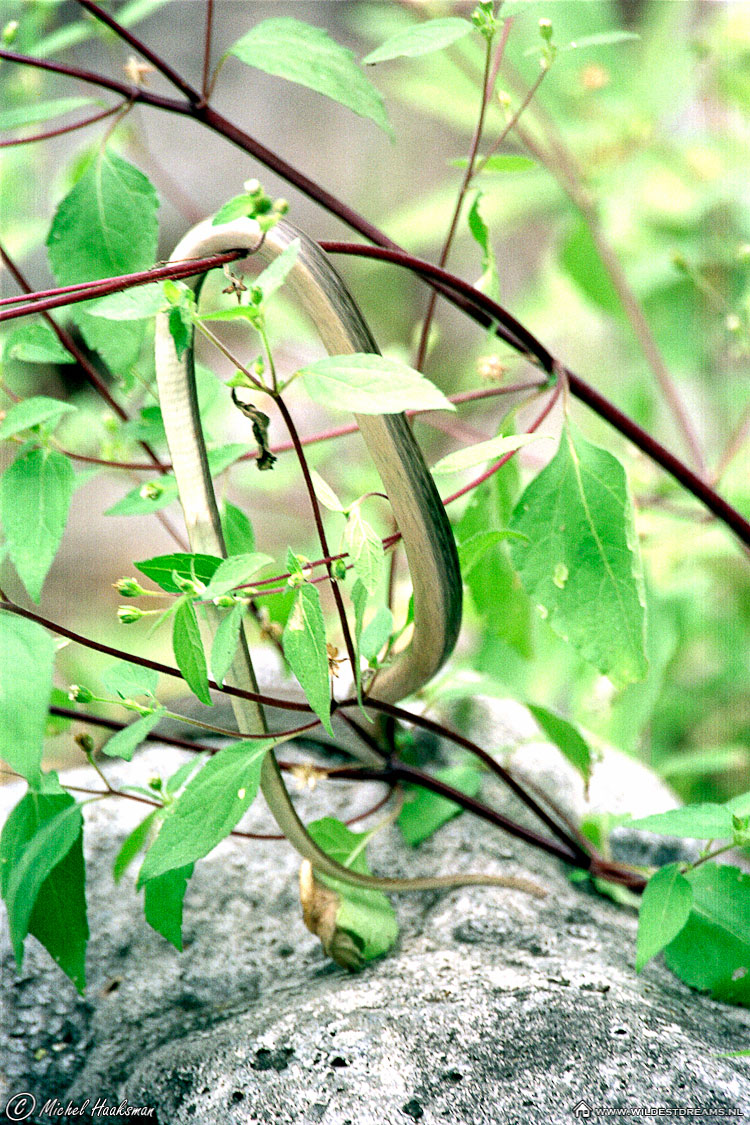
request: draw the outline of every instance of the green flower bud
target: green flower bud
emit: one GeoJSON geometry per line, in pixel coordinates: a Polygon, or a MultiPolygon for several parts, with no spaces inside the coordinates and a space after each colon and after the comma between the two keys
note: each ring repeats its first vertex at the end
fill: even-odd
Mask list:
{"type": "Polygon", "coordinates": [[[137,597],[145,594],[146,592],[139,584],[135,578],[122,578],[112,585],[122,596],[129,597],[137,597]]]}
{"type": "Polygon", "coordinates": [[[134,606],[119,606],[117,610],[117,616],[121,624],[129,624],[137,622],[145,615],[144,611],[134,606]]]}
{"type": "Polygon", "coordinates": [[[87,756],[91,756],[93,754],[95,747],[94,741],[90,734],[83,732],[75,736],[74,740],[87,756]]]}
{"type": "Polygon", "coordinates": [[[9,46],[13,43],[16,37],[19,26],[19,20],[12,20],[4,25],[1,35],[3,44],[9,46]]]}
{"type": "Polygon", "coordinates": [[[144,499],[153,500],[159,499],[163,493],[163,485],[157,481],[151,481],[143,484],[139,491],[139,496],[144,499]]]}
{"type": "Polygon", "coordinates": [[[93,692],[89,689],[80,685],[74,684],[69,687],[68,693],[68,697],[72,702],[83,703],[90,703],[94,698],[93,692]]]}
{"type": "Polygon", "coordinates": [[[332,575],[338,582],[346,579],[346,565],[343,559],[334,559],[332,565],[332,575]]]}
{"type": "Polygon", "coordinates": [[[539,20],[539,31],[540,35],[545,42],[550,43],[553,35],[553,29],[551,20],[547,18],[543,18],[539,20]]]}

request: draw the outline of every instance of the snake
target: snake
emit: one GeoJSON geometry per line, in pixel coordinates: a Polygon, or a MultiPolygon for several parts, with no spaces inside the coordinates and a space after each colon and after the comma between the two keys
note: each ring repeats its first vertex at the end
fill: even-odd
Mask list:
{"type": "MultiPolygon", "coordinates": [[[[361,434],[380,477],[403,540],[413,588],[413,633],[410,645],[377,673],[367,692],[373,699],[394,703],[414,693],[432,678],[452,653],[461,626],[462,583],[455,541],[443,505],[407,419],[403,414],[354,414],[361,434]]],[[[256,220],[242,217],[218,224],[208,218],[191,229],[175,247],[169,262],[203,258],[229,251],[243,251],[268,265],[298,239],[300,249],[284,284],[314,324],[323,345],[330,355],[379,352],[370,330],[339,274],[316,243],[284,219],[264,233],[256,220]]],[[[169,310],[157,314],[155,330],[155,365],[158,391],[167,441],[191,550],[226,558],[225,544],[207,457],[196,392],[193,339],[179,356],[169,325],[169,310]]],[[[273,816],[285,837],[315,872],[355,886],[384,891],[428,890],[481,884],[509,886],[539,896],[540,888],[527,880],[483,873],[401,878],[358,873],[332,859],[313,839],[296,812],[272,750],[267,751],[261,764],[260,789],[273,816]]],[[[249,647],[249,637],[243,624],[237,654],[224,683],[258,693],[249,647]]],[[[262,706],[252,700],[231,697],[240,731],[263,733],[267,730],[262,706]]],[[[218,608],[205,606],[209,630],[214,632],[220,620],[218,608]]],[[[188,282],[198,291],[205,274],[188,282]]]]}

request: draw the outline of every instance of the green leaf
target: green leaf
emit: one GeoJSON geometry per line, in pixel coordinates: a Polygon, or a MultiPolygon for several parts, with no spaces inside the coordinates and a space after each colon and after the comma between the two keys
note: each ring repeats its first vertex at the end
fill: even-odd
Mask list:
{"type": "MultiPolygon", "coordinates": [[[[407,791],[413,794],[413,798],[405,803],[399,815],[397,822],[407,843],[416,846],[431,835],[445,823],[463,811],[459,805],[445,797],[417,787],[406,786],[407,791]]],[[[481,783],[482,772],[471,766],[461,765],[435,771],[435,777],[473,798],[478,794],[481,783]]]]}
{"type": "Polygon", "coordinates": [[[356,684],[358,703],[363,710],[362,687],[362,681],[360,665],[361,649],[361,640],[363,629],[365,611],[369,596],[365,587],[358,578],[351,588],[351,598],[355,613],[355,628],[354,643],[356,658],[356,666],[354,670],[356,684]]]}
{"type": "Polygon", "coordinates": [[[379,414],[398,413],[408,410],[455,409],[441,391],[414,369],[396,360],[369,353],[355,353],[350,355],[326,357],[300,370],[307,391],[315,401],[331,408],[365,414],[379,414]]]}
{"type": "Polygon", "coordinates": [[[166,813],[159,835],[147,853],[138,878],[139,886],[167,871],[182,867],[203,857],[231,833],[257,795],[263,758],[275,743],[273,739],[257,741],[241,740],[217,752],[188,784],[166,813]]]}
{"type": "Polygon", "coordinates": [[[82,849],[82,818],[80,808],[68,794],[44,794],[29,792],[13,810],[7,820],[0,838],[0,884],[8,913],[10,936],[18,968],[22,967],[25,938],[29,932],[40,941],[81,992],[85,985],[85,950],[88,933],[84,893],[85,876],[82,849]]]}
{"type": "Polygon", "coordinates": [[[335,492],[319,474],[315,470],[311,470],[311,476],[316,497],[328,510],[340,513],[345,513],[345,509],[335,492]]]}
{"type": "MultiPolygon", "coordinates": [[[[6,360],[13,359],[31,363],[62,364],[74,363],[75,359],[60,341],[50,326],[45,323],[29,323],[19,327],[6,339],[2,354],[6,360]]],[[[58,403],[61,408],[58,413],[75,408],[66,404],[58,403]]],[[[57,400],[46,399],[48,403],[57,400]]],[[[26,403],[18,403],[17,406],[22,406],[26,403]]],[[[10,414],[16,408],[11,408],[10,414]]]]}
{"type": "Polygon", "coordinates": [[[84,97],[67,97],[44,101],[40,101],[30,98],[24,104],[7,109],[0,113],[0,131],[5,131],[47,121],[53,118],[65,115],[84,107],[101,104],[93,99],[84,97]]]}
{"type": "Polygon", "coordinates": [[[169,309],[168,328],[174,344],[177,356],[180,360],[191,345],[193,330],[193,324],[188,310],[181,305],[169,309]]]}
{"type": "MultiPolygon", "coordinates": [[[[481,618],[483,630],[490,636],[500,638],[523,657],[531,656],[531,605],[510,562],[505,544],[497,542],[484,551],[482,566],[475,566],[463,575],[477,611],[481,618]]],[[[519,474],[515,462],[511,460],[473,492],[457,528],[459,542],[466,543],[475,536],[492,530],[505,532],[510,518],[513,500],[517,493],[519,474]]]]}
{"type": "Polygon", "coordinates": [[[131,288],[99,298],[87,304],[88,315],[115,321],[124,321],[150,319],[163,309],[167,303],[161,283],[150,283],[131,288]]]}
{"type": "Polygon", "coordinates": [[[221,225],[236,219],[255,215],[257,208],[257,197],[252,194],[245,192],[231,198],[216,212],[212,219],[212,226],[221,225]]]}
{"type": "Polygon", "coordinates": [[[734,815],[739,816],[745,816],[750,815],[750,790],[746,793],[730,799],[726,804],[726,808],[734,815]]]}
{"type": "Polygon", "coordinates": [[[257,276],[252,285],[260,288],[263,294],[263,301],[266,302],[284,283],[298,257],[302,242],[297,237],[257,276]]]}
{"type": "Polygon", "coordinates": [[[638,542],[634,529],[632,507],[623,466],[612,454],[593,445],[566,426],[557,455],[525,490],[511,518],[511,528],[528,536],[529,544],[511,544],[512,558],[526,590],[552,628],[618,686],[645,678],[648,668],[645,647],[645,595],[638,542]]]}
{"type": "Polygon", "coordinates": [[[154,824],[164,814],[160,808],[155,808],[145,818],[124,840],[113,865],[113,877],[115,884],[118,884],[137,855],[145,845],[154,824]]]}
{"type": "Polygon", "coordinates": [[[325,31],[292,18],[275,18],[262,21],[228,50],[246,64],[312,89],[344,105],[360,115],[371,119],[390,135],[391,131],[381,96],[361,71],[352,52],[333,41],[325,31]]]}
{"type": "Polygon", "coordinates": [[[181,593],[182,591],[175,581],[175,575],[188,580],[196,580],[208,585],[223,561],[219,556],[178,552],[159,556],[133,563],[142,574],[151,579],[164,590],[171,593],[181,593]]]}
{"type": "Polygon", "coordinates": [[[238,644],[245,607],[242,603],[237,603],[223,617],[216,630],[212,644],[210,661],[213,677],[219,685],[223,685],[224,679],[233,663],[238,644]]]}
{"type": "Polygon", "coordinates": [[[209,600],[218,597],[245,583],[262,569],[274,561],[270,556],[259,553],[251,553],[232,556],[222,561],[214,573],[205,591],[202,595],[202,599],[209,600]]]}
{"type": "Polygon", "coordinates": [[[173,630],[173,650],[177,664],[187,684],[200,701],[209,706],[212,705],[209,688],[206,661],[194,606],[191,601],[185,600],[178,605],[174,615],[173,630]]]}
{"type": "MultiPolygon", "coordinates": [[[[48,705],[49,709],[45,724],[45,737],[54,737],[65,732],[70,729],[72,720],[63,716],[52,714],[51,707],[69,708],[70,704],[68,694],[59,688],[53,687],[50,694],[48,705]]],[[[2,640],[0,635],[0,652],[2,652],[2,640]]],[[[0,730],[2,727],[2,720],[0,716],[0,730]]]]}
{"type": "Polygon", "coordinates": [[[298,589],[294,603],[282,635],[283,651],[293,673],[302,687],[308,702],[320,719],[327,731],[333,736],[330,717],[331,693],[324,620],[318,591],[316,587],[306,583],[298,589]]]}
{"type": "Polygon", "coordinates": [[[38,604],[44,581],[56,554],[65,528],[70,503],[75,486],[75,474],[69,458],[55,450],[29,449],[15,460],[4,473],[0,485],[0,508],[10,556],[30,597],[38,604]]]}
{"type": "MultiPolygon", "coordinates": [[[[478,155],[476,163],[481,166],[481,173],[493,173],[522,172],[538,168],[536,161],[526,156],[511,154],[493,154],[485,159],[478,155]]],[[[467,168],[468,160],[465,156],[450,161],[451,165],[458,168],[467,168]]]]}
{"type": "MultiPolygon", "coordinates": [[[[393,909],[389,901],[381,891],[352,886],[316,872],[315,878],[338,893],[341,903],[336,918],[336,927],[350,936],[363,963],[385,954],[393,945],[398,935],[398,927],[393,909]]],[[[365,846],[371,834],[353,832],[345,825],[334,818],[326,817],[308,824],[308,831],[316,843],[334,860],[353,871],[365,874],[371,873],[366,861],[365,846]]]]}
{"type": "Polygon", "coordinates": [[[362,517],[359,504],[353,506],[349,514],[344,534],[344,549],[348,552],[356,575],[371,596],[377,591],[382,581],[384,565],[384,552],[381,538],[373,528],[362,517]]]}
{"type": "Polygon", "coordinates": [[[124,699],[134,699],[141,695],[154,696],[158,685],[158,673],[152,669],[121,660],[118,660],[103,671],[100,677],[104,689],[109,693],[119,696],[124,699]]]}
{"type": "Polygon", "coordinates": [[[455,473],[499,459],[507,454],[534,442],[542,440],[549,440],[550,435],[534,434],[500,436],[457,451],[444,457],[432,467],[432,473],[438,475],[455,473]]]}
{"type": "Polygon", "coordinates": [[[253,552],[256,546],[254,533],[250,519],[242,510],[225,500],[222,513],[222,526],[227,555],[239,555],[253,552]]]}
{"type": "Polygon", "coordinates": [[[0,439],[5,439],[32,427],[58,418],[65,413],[73,412],[77,408],[70,404],[45,396],[39,395],[21,401],[13,405],[7,412],[0,426],[0,439]]]}
{"type": "MultiPolygon", "coordinates": [[[[50,264],[58,284],[65,285],[121,275],[146,269],[154,264],[157,246],[157,219],[158,199],[152,185],[144,174],[112,151],[100,150],[58,207],[47,240],[50,264]]],[[[89,315],[87,301],[71,310],[89,347],[99,352],[110,367],[120,373],[137,358],[145,328],[138,322],[117,324],[89,315]]]]}
{"type": "Polygon", "coordinates": [[[51,693],[55,650],[53,641],[48,632],[37,623],[5,611],[0,611],[0,754],[6,763],[35,786],[39,782],[48,704],[51,693]]]}
{"type": "Polygon", "coordinates": [[[380,652],[389,640],[393,629],[393,615],[388,607],[380,606],[368,624],[362,631],[359,640],[359,654],[372,666],[380,652]]]}
{"type": "Polygon", "coordinates": [[[179,868],[170,870],[146,882],[144,888],[144,911],[147,923],[178,950],[182,952],[182,922],[184,897],[188,882],[192,875],[194,867],[192,863],[179,868]]]}
{"type": "Polygon", "coordinates": [[[372,51],[362,59],[363,65],[370,65],[400,57],[416,57],[444,49],[473,31],[473,25],[467,20],[457,17],[447,17],[428,20],[397,32],[386,40],[380,47],[372,51]]]}
{"type": "Polygon", "coordinates": [[[593,766],[598,759],[575,725],[551,711],[538,705],[527,703],[527,707],[549,739],[559,748],[565,757],[582,776],[587,788],[589,783],[593,766]]]}
{"type": "Polygon", "coordinates": [[[507,529],[498,529],[482,532],[478,532],[457,545],[462,576],[465,581],[482,558],[490,549],[499,543],[509,539],[516,539],[520,541],[527,541],[525,536],[507,529]]]}
{"type": "Polygon", "coordinates": [[[573,226],[562,248],[560,258],[562,267],[590,301],[612,316],[619,317],[623,315],[620,299],[602,262],[586,221],[578,216],[574,222],[573,226]]]}
{"type": "Polygon", "coordinates": [[[681,873],[677,862],[662,868],[651,877],[644,890],[640,906],[635,968],[639,973],[647,962],[669,944],[679,933],[687,922],[693,900],[693,890],[691,885],[681,873]]]}
{"type": "Polygon", "coordinates": [[[483,194],[478,191],[468,213],[467,219],[470,232],[482,250],[482,274],[474,286],[494,299],[499,301],[500,293],[500,285],[498,272],[488,226],[480,211],[480,206],[483,194]]]}
{"type": "Polygon", "coordinates": [[[612,30],[614,31],[596,33],[580,37],[561,48],[562,51],[573,50],[596,46],[606,46],[618,44],[622,42],[641,39],[640,34],[623,30],[612,30]]]}
{"type": "MultiPolygon", "coordinates": [[[[178,498],[177,484],[172,473],[164,475],[149,483],[155,491],[153,498],[147,494],[147,487],[140,485],[132,490],[124,497],[109,508],[104,514],[108,516],[124,516],[150,514],[167,506],[178,498]]],[[[223,472],[246,452],[246,445],[234,443],[207,452],[209,468],[213,477],[223,472]]]]}
{"type": "Polygon", "coordinates": [[[687,873],[686,877],[693,889],[693,906],[687,922],[676,938],[665,948],[665,959],[670,970],[693,988],[709,991],[715,999],[750,1007],[750,876],[733,866],[706,863],[687,873]]]}
{"type": "Polygon", "coordinates": [[[165,714],[166,708],[160,707],[149,713],[130,723],[107,740],[101,748],[102,752],[111,757],[118,757],[130,762],[136,749],[152,731],[165,714]]]}
{"type": "Polygon", "coordinates": [[[732,811],[726,806],[708,803],[687,806],[661,813],[629,821],[628,826],[662,835],[687,838],[719,840],[733,838],[732,811]]]}

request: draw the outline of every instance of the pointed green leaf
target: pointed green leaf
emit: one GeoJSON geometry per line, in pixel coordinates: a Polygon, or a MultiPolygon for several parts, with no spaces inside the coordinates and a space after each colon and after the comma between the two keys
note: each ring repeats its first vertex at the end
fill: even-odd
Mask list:
{"type": "MultiPolygon", "coordinates": [[[[481,618],[483,628],[489,635],[500,639],[527,659],[531,654],[531,606],[518,576],[511,565],[505,544],[499,541],[484,550],[481,566],[474,566],[462,573],[475,607],[481,618]]],[[[515,461],[511,460],[473,492],[457,529],[458,541],[465,544],[475,536],[492,531],[506,531],[519,485],[519,473],[515,461]]]]}
{"type": "Polygon", "coordinates": [[[348,355],[326,357],[298,371],[308,392],[315,401],[331,408],[365,414],[379,414],[398,413],[408,410],[456,409],[438,388],[414,369],[399,361],[368,353],[356,353],[348,355]]]}
{"type": "Polygon", "coordinates": [[[559,748],[565,757],[582,776],[586,785],[589,783],[593,766],[598,759],[575,725],[544,707],[528,703],[527,707],[549,739],[559,748]]]}
{"type": "Polygon", "coordinates": [[[75,487],[75,474],[69,459],[55,450],[29,449],[15,460],[4,473],[0,485],[0,508],[10,556],[30,597],[38,604],[44,581],[56,554],[65,528],[70,503],[75,487]]]}
{"type": "Polygon", "coordinates": [[[669,944],[681,931],[688,919],[693,899],[693,891],[691,885],[681,873],[677,862],[662,868],[652,876],[645,888],[640,905],[635,969],[640,972],[647,962],[669,944]]]}
{"type": "Polygon", "coordinates": [[[713,997],[726,1002],[750,1006],[750,875],[732,866],[706,863],[685,874],[693,890],[693,905],[687,922],[675,939],[665,949],[665,959],[669,969],[694,989],[708,990],[713,997]]]}
{"type": "Polygon", "coordinates": [[[55,650],[52,638],[39,624],[8,612],[0,611],[0,757],[35,786],[39,781],[47,713],[47,707],[51,692],[55,650]]]}
{"type": "Polygon", "coordinates": [[[88,932],[83,895],[82,820],[80,808],[68,794],[46,795],[30,792],[17,805],[6,822],[0,841],[0,882],[7,909],[11,941],[19,970],[23,962],[24,940],[30,932],[39,939],[82,992],[84,984],[84,955],[88,932]],[[72,860],[63,866],[63,862],[74,847],[78,848],[72,860]]]}
{"type": "Polygon", "coordinates": [[[124,840],[113,865],[113,876],[115,884],[118,884],[137,855],[145,845],[150,833],[158,818],[163,815],[161,809],[155,807],[145,818],[124,840]]]}
{"type": "Polygon", "coordinates": [[[628,827],[649,831],[657,834],[685,838],[721,840],[733,838],[732,812],[727,806],[709,803],[686,806],[634,820],[628,822],[628,827]]]}
{"type": "Polygon", "coordinates": [[[216,630],[212,644],[210,662],[213,677],[219,685],[223,685],[224,679],[232,665],[237,649],[245,606],[238,602],[225,614],[216,630]]]}
{"type": "MultiPolygon", "coordinates": [[[[461,807],[449,799],[424,789],[406,786],[413,798],[405,803],[399,815],[397,822],[407,843],[415,847],[445,823],[462,812],[461,807]]],[[[473,767],[461,765],[435,771],[435,777],[473,798],[478,794],[482,776],[481,771],[473,767]]]]}
{"type": "Polygon", "coordinates": [[[351,598],[355,613],[355,628],[354,643],[356,658],[356,666],[354,670],[359,707],[363,709],[362,686],[362,679],[360,666],[361,648],[361,640],[364,622],[364,616],[368,600],[367,590],[361,581],[357,579],[351,589],[351,598]]]}
{"type": "Polygon", "coordinates": [[[246,64],[310,88],[342,104],[361,116],[369,118],[387,132],[391,132],[381,95],[362,73],[352,52],[336,43],[325,31],[292,18],[273,18],[260,22],[228,50],[246,64]]]}
{"type": "Polygon", "coordinates": [[[118,757],[130,762],[135,751],[156,726],[165,714],[166,708],[161,707],[146,715],[130,723],[107,740],[101,748],[102,752],[111,757],[118,757]]]}
{"type": "MultiPolygon", "coordinates": [[[[528,171],[538,167],[536,161],[528,157],[514,154],[493,154],[486,158],[478,155],[476,163],[481,167],[481,173],[500,173],[528,171]]],[[[467,168],[468,161],[466,157],[460,157],[450,162],[452,166],[459,168],[467,168]]]]}
{"type": "Polygon", "coordinates": [[[380,606],[366,627],[362,630],[359,645],[360,655],[372,666],[379,654],[390,638],[393,628],[393,615],[387,606],[380,606]]]}
{"type": "Polygon", "coordinates": [[[643,679],[648,671],[645,647],[645,595],[638,542],[634,528],[632,507],[624,470],[614,455],[593,445],[566,426],[557,455],[525,490],[511,518],[511,528],[528,536],[528,544],[512,543],[511,553],[523,585],[555,632],[575,648],[618,686],[643,679]]]}
{"type": "Polygon", "coordinates": [[[482,193],[478,192],[469,210],[467,219],[470,232],[482,250],[482,275],[474,286],[497,301],[500,295],[500,285],[497,267],[488,226],[480,210],[482,193]]]}
{"type": "Polygon", "coordinates": [[[181,591],[174,578],[175,574],[184,579],[197,580],[207,585],[223,561],[219,556],[177,552],[133,563],[142,574],[151,579],[164,590],[171,593],[180,593],[181,591]]]}
{"type": "Polygon", "coordinates": [[[39,395],[21,401],[13,405],[7,412],[0,426],[0,439],[5,439],[32,427],[58,418],[65,413],[73,412],[76,408],[70,404],[45,396],[39,395]]]}
{"type": "Polygon", "coordinates": [[[181,794],[169,808],[158,836],[146,855],[138,879],[139,886],[167,871],[182,867],[204,857],[233,830],[257,795],[263,758],[275,743],[272,739],[258,741],[246,740],[236,742],[214,754],[196,776],[191,779],[181,794]]]}
{"type": "Polygon", "coordinates": [[[324,620],[318,591],[313,585],[305,584],[299,588],[282,637],[284,655],[301,686],[310,705],[321,720],[327,731],[333,736],[330,718],[331,692],[324,620]]]}
{"type": "Polygon", "coordinates": [[[225,500],[222,513],[222,525],[227,555],[239,555],[253,552],[256,546],[254,533],[250,519],[242,510],[225,500]]]}
{"type": "Polygon", "coordinates": [[[381,583],[384,569],[384,552],[381,538],[368,522],[362,518],[360,504],[355,504],[350,511],[344,534],[344,548],[348,552],[356,575],[371,596],[377,591],[381,583]]]}
{"type": "Polygon", "coordinates": [[[328,510],[341,513],[345,512],[344,507],[335,492],[319,474],[315,470],[311,470],[311,476],[316,497],[328,510]]]}
{"type": "Polygon", "coordinates": [[[206,661],[195,609],[191,601],[184,600],[178,606],[174,614],[173,629],[173,649],[176,662],[187,684],[201,702],[209,706],[212,705],[209,688],[206,661]]]}
{"type": "Polygon", "coordinates": [[[102,105],[93,99],[84,97],[67,97],[50,100],[40,101],[33,99],[27,100],[24,104],[7,109],[0,113],[0,131],[5,131],[43,122],[88,106],[102,105]]]}
{"type": "Polygon", "coordinates": [[[609,275],[604,266],[588,225],[583,218],[577,217],[561,251],[561,265],[578,287],[590,301],[612,316],[619,317],[623,315],[622,304],[609,275]]]}
{"type": "MultiPolygon", "coordinates": [[[[3,355],[6,360],[11,359],[34,363],[57,364],[72,364],[76,360],[60,341],[50,326],[44,322],[24,324],[11,333],[4,343],[3,355]]],[[[57,413],[75,408],[67,404],[58,403],[59,408],[57,413]]],[[[38,396],[48,403],[56,401],[38,396]]],[[[7,436],[0,427],[0,436],[7,436]]],[[[16,406],[22,406],[26,403],[20,403],[16,406]]],[[[13,413],[15,407],[8,412],[13,413]]]]}
{"type": "Polygon", "coordinates": [[[281,254],[276,257],[258,276],[252,284],[262,289],[264,303],[282,286],[297,260],[301,246],[301,240],[297,238],[290,242],[281,254]]]}
{"type": "MultiPolygon", "coordinates": [[[[316,872],[316,879],[338,893],[341,903],[336,918],[336,926],[350,936],[363,963],[385,954],[393,945],[398,935],[398,926],[391,903],[381,891],[352,886],[341,881],[316,872]]],[[[335,818],[325,817],[308,825],[308,831],[317,844],[334,860],[356,872],[371,874],[366,859],[365,846],[371,834],[354,832],[335,818]]]]}
{"type": "Polygon", "coordinates": [[[469,34],[473,29],[473,25],[467,20],[458,17],[435,18],[409,27],[394,34],[380,47],[367,54],[362,60],[363,65],[370,65],[400,57],[417,57],[443,49],[469,34]]]}
{"type": "Polygon", "coordinates": [[[232,556],[222,561],[214,573],[205,591],[202,595],[202,599],[209,600],[220,596],[239,586],[247,584],[249,580],[261,570],[273,561],[269,555],[254,553],[232,556]]]}
{"type": "Polygon", "coordinates": [[[191,863],[182,867],[164,872],[163,874],[145,882],[144,889],[144,911],[147,923],[178,950],[182,952],[182,921],[184,896],[195,865],[191,863]]]}
{"type": "Polygon", "coordinates": [[[640,34],[624,30],[614,30],[607,32],[601,32],[579,37],[565,46],[560,50],[573,50],[595,46],[606,46],[618,44],[622,42],[641,39],[640,34]]]}
{"type": "Polygon", "coordinates": [[[537,441],[550,439],[550,435],[532,434],[522,434],[497,437],[457,451],[444,457],[433,466],[432,471],[436,475],[456,473],[499,459],[509,453],[537,441]]]}
{"type": "MultiPolygon", "coordinates": [[[[125,274],[149,268],[154,263],[157,245],[157,195],[146,176],[115,153],[105,149],[96,155],[57,209],[47,240],[50,263],[58,284],[65,285],[125,274]]],[[[143,337],[143,325],[137,322],[117,324],[89,315],[86,302],[75,306],[72,312],[89,346],[98,351],[114,371],[122,371],[136,359],[143,337]]]]}
{"type": "Polygon", "coordinates": [[[120,660],[109,666],[102,673],[100,679],[105,690],[124,699],[133,699],[143,695],[154,696],[158,685],[158,673],[152,669],[134,664],[128,661],[120,660]]]}

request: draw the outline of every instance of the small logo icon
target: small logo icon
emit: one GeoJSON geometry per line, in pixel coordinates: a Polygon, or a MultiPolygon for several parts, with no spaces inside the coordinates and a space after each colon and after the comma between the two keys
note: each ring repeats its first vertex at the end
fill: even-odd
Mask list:
{"type": "Polygon", "coordinates": [[[591,1106],[586,1101],[582,1099],[576,1105],[571,1108],[573,1113],[578,1119],[586,1120],[590,1118],[592,1113],[591,1106]]]}
{"type": "Polygon", "coordinates": [[[36,1100],[32,1094],[26,1092],[22,1092],[12,1096],[6,1104],[5,1109],[7,1121],[16,1122],[27,1121],[36,1108],[36,1100]]]}

